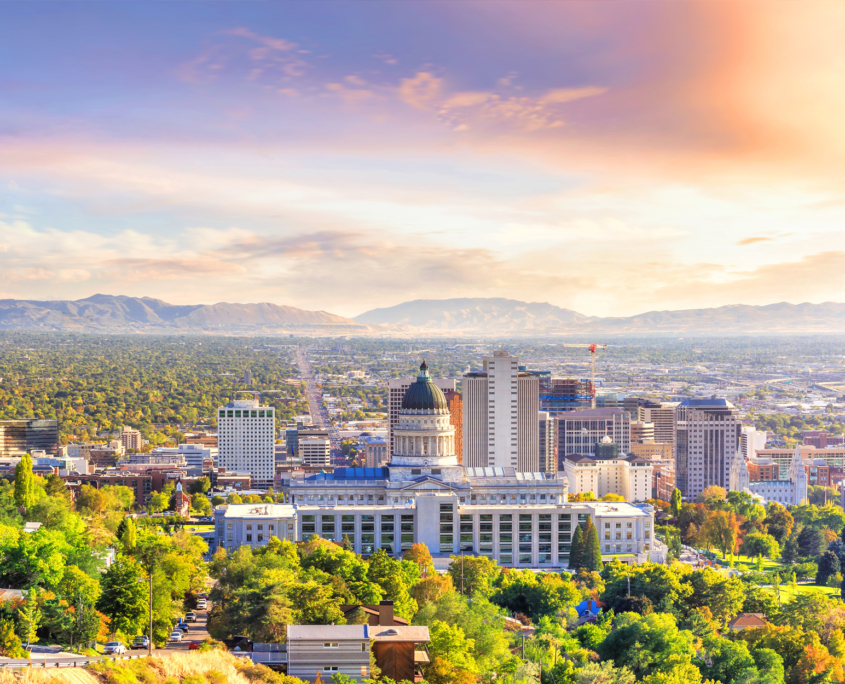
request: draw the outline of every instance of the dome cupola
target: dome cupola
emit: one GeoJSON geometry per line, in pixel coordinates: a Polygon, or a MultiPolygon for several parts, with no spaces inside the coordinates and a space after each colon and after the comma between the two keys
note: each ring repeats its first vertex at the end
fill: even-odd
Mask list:
{"type": "Polygon", "coordinates": [[[425,360],[423,360],[416,382],[411,384],[403,397],[401,407],[404,410],[429,411],[433,410],[444,411],[448,410],[447,402],[443,391],[431,380],[425,360]]]}

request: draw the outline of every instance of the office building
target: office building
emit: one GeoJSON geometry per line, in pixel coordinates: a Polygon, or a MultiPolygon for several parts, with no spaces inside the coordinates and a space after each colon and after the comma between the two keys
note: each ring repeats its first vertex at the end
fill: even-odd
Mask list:
{"type": "Polygon", "coordinates": [[[183,462],[188,468],[195,469],[202,469],[207,463],[211,468],[218,459],[218,448],[214,447],[206,447],[200,444],[181,444],[176,447],[155,447],[149,455],[166,458],[171,457],[176,459],[170,462],[183,462]]]}
{"type": "Polygon", "coordinates": [[[218,409],[218,433],[219,443],[218,452],[219,466],[228,471],[234,471],[240,473],[249,473],[253,486],[260,488],[272,486],[275,470],[275,411],[273,407],[259,405],[258,400],[236,400],[218,409]]]}
{"type": "Polygon", "coordinates": [[[0,458],[21,456],[34,450],[41,450],[52,456],[57,456],[59,448],[58,439],[58,421],[32,418],[13,420],[0,420],[0,458]]]}
{"type": "Polygon", "coordinates": [[[303,465],[317,467],[331,466],[331,442],[328,437],[314,436],[299,437],[298,442],[298,457],[301,461],[303,465]]]}
{"type": "Polygon", "coordinates": [[[741,458],[739,451],[741,425],[738,410],[726,399],[713,398],[709,399],[685,399],[676,407],[675,442],[676,476],[677,485],[686,501],[694,501],[705,488],[712,485],[729,488],[731,469],[737,457],[741,458]]]}
{"type": "Polygon", "coordinates": [[[539,419],[539,429],[538,433],[539,451],[539,471],[548,473],[557,472],[558,468],[557,429],[557,422],[554,416],[545,410],[538,413],[539,419]]]}
{"type": "Polygon", "coordinates": [[[630,429],[631,433],[631,443],[646,441],[655,442],[654,424],[641,421],[632,421],[630,429]]]}
{"type": "Polygon", "coordinates": [[[652,482],[652,497],[664,501],[670,501],[673,492],[676,487],[675,468],[675,460],[671,457],[664,458],[659,456],[652,455],[640,457],[650,460],[653,469],[652,482]]]}
{"type": "MultiPolygon", "coordinates": [[[[391,455],[394,450],[393,430],[399,420],[399,413],[404,395],[409,387],[415,382],[415,378],[398,378],[388,380],[388,444],[391,455]]],[[[456,393],[456,381],[453,379],[432,379],[432,382],[445,393],[450,391],[456,393]]]]}
{"type": "Polygon", "coordinates": [[[502,350],[483,358],[483,371],[466,374],[463,379],[463,436],[464,464],[470,467],[513,467],[519,472],[539,472],[539,377],[529,372],[519,372],[518,359],[502,350]]]}
{"type": "Polygon", "coordinates": [[[569,485],[569,494],[580,494],[591,492],[598,499],[610,493],[623,497],[627,502],[642,502],[652,497],[653,491],[653,467],[651,461],[633,456],[620,456],[605,458],[574,454],[567,454],[563,460],[564,468],[569,485]]]}
{"type": "Polygon", "coordinates": [[[673,459],[674,447],[672,444],[663,444],[650,441],[642,441],[638,442],[632,442],[630,448],[629,452],[633,455],[649,459],[653,459],[657,458],[664,459],[673,459]]]}
{"type": "Polygon", "coordinates": [[[617,445],[618,453],[625,454],[630,453],[631,441],[631,414],[620,408],[599,408],[567,413],[558,416],[559,432],[559,460],[568,454],[595,455],[596,445],[608,436],[611,442],[617,445]]]}
{"type": "Polygon", "coordinates": [[[654,427],[654,438],[656,443],[670,444],[674,445],[675,439],[674,435],[675,427],[675,412],[678,402],[657,402],[648,400],[638,407],[638,415],[632,414],[632,418],[640,422],[652,423],[654,427]]]}
{"type": "MultiPolygon", "coordinates": [[[[406,392],[399,409],[399,420],[394,431],[395,447],[387,466],[379,468],[338,468],[333,472],[293,476],[282,488],[296,522],[296,541],[316,534],[336,542],[348,535],[356,552],[369,557],[379,548],[397,557],[416,543],[424,543],[434,556],[444,559],[461,552],[487,556],[509,567],[567,567],[573,527],[590,515],[601,530],[631,532],[631,539],[608,537],[604,552],[609,559],[617,555],[634,561],[663,558],[665,550],[651,538],[653,510],[648,506],[597,503],[571,504],[567,498],[569,485],[564,473],[520,473],[513,467],[470,467],[458,465],[454,449],[454,434],[444,393],[429,378],[425,363],[416,382],[406,392]]],[[[228,528],[218,528],[218,543],[229,547],[228,528]]],[[[229,517],[237,517],[237,510],[230,506],[229,517]]]]}
{"type": "Polygon", "coordinates": [[[140,451],[144,445],[144,441],[141,434],[138,430],[126,427],[123,428],[120,434],[120,440],[125,452],[131,450],[140,451]]]}
{"type": "Polygon", "coordinates": [[[368,436],[361,441],[359,454],[360,460],[364,463],[366,468],[375,468],[383,466],[389,461],[388,444],[386,439],[378,437],[368,436]]]}
{"type": "Polygon", "coordinates": [[[754,426],[745,426],[744,424],[741,428],[740,445],[740,451],[743,457],[747,459],[756,457],[757,451],[766,449],[767,433],[764,431],[757,431],[754,426]]]}
{"type": "Polygon", "coordinates": [[[462,397],[461,393],[455,390],[444,390],[444,393],[449,411],[451,424],[455,431],[454,434],[455,454],[459,464],[463,464],[463,412],[462,397]]]}
{"type": "MultiPolygon", "coordinates": [[[[805,446],[813,446],[819,449],[831,447],[837,447],[845,445],[845,436],[841,435],[832,435],[823,430],[810,430],[808,431],[802,431],[802,440],[805,446]]],[[[762,448],[766,448],[764,443],[762,448]]]]}

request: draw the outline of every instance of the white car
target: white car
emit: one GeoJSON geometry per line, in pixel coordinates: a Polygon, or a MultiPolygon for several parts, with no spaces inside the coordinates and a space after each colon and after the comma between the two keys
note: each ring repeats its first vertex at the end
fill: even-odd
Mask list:
{"type": "Polygon", "coordinates": [[[197,610],[206,610],[207,608],[207,602],[203,600],[200,600],[197,605],[197,610]]]}
{"type": "Polygon", "coordinates": [[[104,654],[120,655],[126,653],[126,649],[125,645],[120,642],[107,642],[104,647],[104,654]]]}
{"type": "Polygon", "coordinates": [[[183,635],[181,631],[177,630],[171,633],[169,637],[169,642],[180,642],[182,641],[182,637],[183,635]]]}

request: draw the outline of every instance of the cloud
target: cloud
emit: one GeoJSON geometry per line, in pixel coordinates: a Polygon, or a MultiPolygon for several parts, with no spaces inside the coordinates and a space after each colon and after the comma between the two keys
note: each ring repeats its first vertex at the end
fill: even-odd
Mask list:
{"type": "Polygon", "coordinates": [[[736,244],[740,246],[745,246],[762,242],[766,242],[774,239],[771,237],[749,237],[738,241],[736,244]]]}
{"type": "Polygon", "coordinates": [[[429,109],[434,101],[440,95],[443,84],[443,80],[428,72],[419,72],[412,77],[402,79],[397,90],[398,96],[405,103],[417,109],[429,109]]]}
{"type": "Polygon", "coordinates": [[[590,87],[574,88],[564,88],[554,89],[549,91],[539,98],[539,102],[550,104],[562,104],[585,98],[605,94],[609,88],[601,87],[590,87]]]}

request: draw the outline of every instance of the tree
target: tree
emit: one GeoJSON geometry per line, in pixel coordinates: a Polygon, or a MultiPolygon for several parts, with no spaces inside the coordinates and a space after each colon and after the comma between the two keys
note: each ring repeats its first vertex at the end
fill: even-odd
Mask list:
{"type": "Polygon", "coordinates": [[[673,518],[677,518],[680,516],[682,505],[682,495],[680,489],[675,488],[672,493],[670,501],[670,507],[671,513],[673,518]]]}
{"type": "Polygon", "coordinates": [[[734,553],[739,532],[739,527],[736,514],[723,511],[717,511],[710,516],[705,524],[703,532],[711,542],[722,552],[723,558],[730,552],[734,553]]]}
{"type": "Polygon", "coordinates": [[[346,551],[354,552],[354,546],[347,534],[344,534],[342,540],[341,544],[341,548],[346,551]]]}
{"type": "Polygon", "coordinates": [[[170,504],[170,495],[163,492],[153,492],[150,496],[147,509],[150,513],[158,513],[167,509],[170,504]]]}
{"type": "Polygon", "coordinates": [[[194,493],[191,498],[191,510],[199,515],[204,516],[211,515],[212,511],[211,504],[206,495],[202,493],[194,493]]]}
{"type": "Polygon", "coordinates": [[[478,671],[478,666],[472,654],[475,644],[474,640],[467,638],[465,633],[459,625],[452,626],[436,619],[430,627],[431,642],[429,647],[432,654],[446,659],[454,666],[463,670],[474,673],[478,671]]]}
{"type": "Polygon", "coordinates": [[[14,496],[15,502],[18,507],[27,509],[33,506],[36,500],[35,485],[35,478],[33,474],[33,464],[31,456],[27,452],[21,459],[15,468],[14,489],[14,496]]]}
{"type": "Polygon", "coordinates": [[[137,529],[134,521],[131,517],[127,517],[122,521],[123,531],[118,530],[117,536],[122,543],[125,552],[129,554],[133,552],[137,543],[137,529]]]}
{"type": "Polygon", "coordinates": [[[438,601],[445,593],[454,592],[454,587],[452,579],[450,575],[441,575],[437,573],[433,573],[419,581],[412,589],[412,595],[420,607],[431,601],[438,601]]]}
{"type": "Polygon", "coordinates": [[[239,494],[234,492],[228,495],[228,504],[238,504],[243,503],[243,501],[239,494]]]}
{"type": "Polygon", "coordinates": [[[727,506],[727,493],[725,489],[716,485],[710,485],[701,492],[697,498],[697,503],[702,503],[712,510],[724,510],[727,506]]]}
{"type": "Polygon", "coordinates": [[[415,600],[410,596],[410,588],[402,571],[401,563],[392,558],[381,549],[369,559],[368,577],[370,581],[379,585],[384,592],[386,599],[394,602],[396,614],[407,619],[411,619],[418,608],[415,600]]]}
{"type": "Polygon", "coordinates": [[[598,531],[588,515],[586,522],[584,535],[585,539],[584,544],[583,560],[582,564],[590,571],[599,572],[603,571],[603,565],[601,557],[601,548],[598,531]]]}
{"type": "Polygon", "coordinates": [[[583,566],[584,562],[585,541],[583,529],[580,524],[578,524],[572,537],[569,561],[569,568],[576,570],[583,566]]]}
{"type": "Polygon", "coordinates": [[[780,556],[780,549],[777,541],[771,534],[751,533],[746,535],[740,548],[740,552],[744,555],[751,556],[765,556],[774,560],[780,556]]]}
{"type": "Polygon", "coordinates": [[[147,586],[140,581],[144,579],[144,571],[136,560],[127,556],[118,556],[102,577],[102,593],[96,606],[109,618],[112,633],[119,631],[126,635],[136,635],[143,625],[148,609],[147,586]]]}
{"type": "Polygon", "coordinates": [[[41,623],[42,615],[38,602],[38,592],[37,587],[32,587],[27,593],[27,597],[22,609],[18,609],[18,614],[23,635],[26,640],[26,648],[28,649],[30,644],[38,642],[37,631],[41,623]]]}
{"type": "Polygon", "coordinates": [[[764,521],[769,533],[783,546],[784,540],[790,537],[794,526],[794,518],[784,506],[776,502],[770,502],[766,509],[766,517],[764,521]]]}
{"type": "Polygon", "coordinates": [[[617,667],[627,666],[631,668],[637,676],[646,676],[656,671],[666,671],[674,664],[688,664],[695,653],[694,638],[691,632],[678,629],[674,616],[667,613],[654,613],[644,616],[626,613],[617,617],[615,621],[616,627],[598,647],[597,651],[602,660],[613,660],[617,667]]]}
{"type": "Polygon", "coordinates": [[[806,526],[801,529],[796,538],[799,554],[806,557],[816,557],[821,555],[827,547],[827,543],[821,530],[814,527],[806,526]]]}
{"type": "Polygon", "coordinates": [[[788,563],[795,562],[799,556],[799,549],[796,537],[798,536],[793,534],[785,540],[781,553],[782,560],[788,563]]]}
{"type": "Polygon", "coordinates": [[[589,663],[575,672],[575,684],[634,684],[637,678],[632,671],[626,667],[618,668],[610,661],[606,661],[601,663],[589,663]]]}
{"type": "Polygon", "coordinates": [[[816,576],[816,584],[819,586],[826,586],[829,578],[838,574],[841,569],[839,558],[835,552],[828,550],[822,554],[818,562],[818,570],[816,576]]]}
{"type": "Polygon", "coordinates": [[[63,479],[57,473],[51,473],[45,480],[45,492],[48,497],[62,498],[68,501],[70,500],[70,493],[63,479]]]}
{"type": "Polygon", "coordinates": [[[403,560],[413,561],[418,565],[421,577],[425,577],[435,572],[433,560],[430,552],[426,545],[422,543],[414,543],[412,547],[403,554],[403,560]]]}
{"type": "Polygon", "coordinates": [[[495,560],[480,556],[458,556],[452,555],[450,564],[447,571],[456,589],[467,596],[472,596],[479,592],[486,596],[491,592],[493,580],[501,572],[495,560]]]}
{"type": "Polygon", "coordinates": [[[0,655],[12,658],[24,658],[29,656],[22,647],[21,641],[15,631],[13,623],[7,619],[0,619],[0,655]]]}
{"type": "Polygon", "coordinates": [[[711,569],[706,568],[691,573],[685,578],[692,588],[692,592],[687,600],[687,605],[693,607],[708,607],[714,619],[718,621],[723,625],[742,609],[745,596],[745,592],[742,582],[735,578],[726,577],[722,574],[711,569]]]}
{"type": "Polygon", "coordinates": [[[207,476],[203,476],[191,482],[188,488],[188,494],[205,494],[211,489],[211,482],[207,476]]]}

